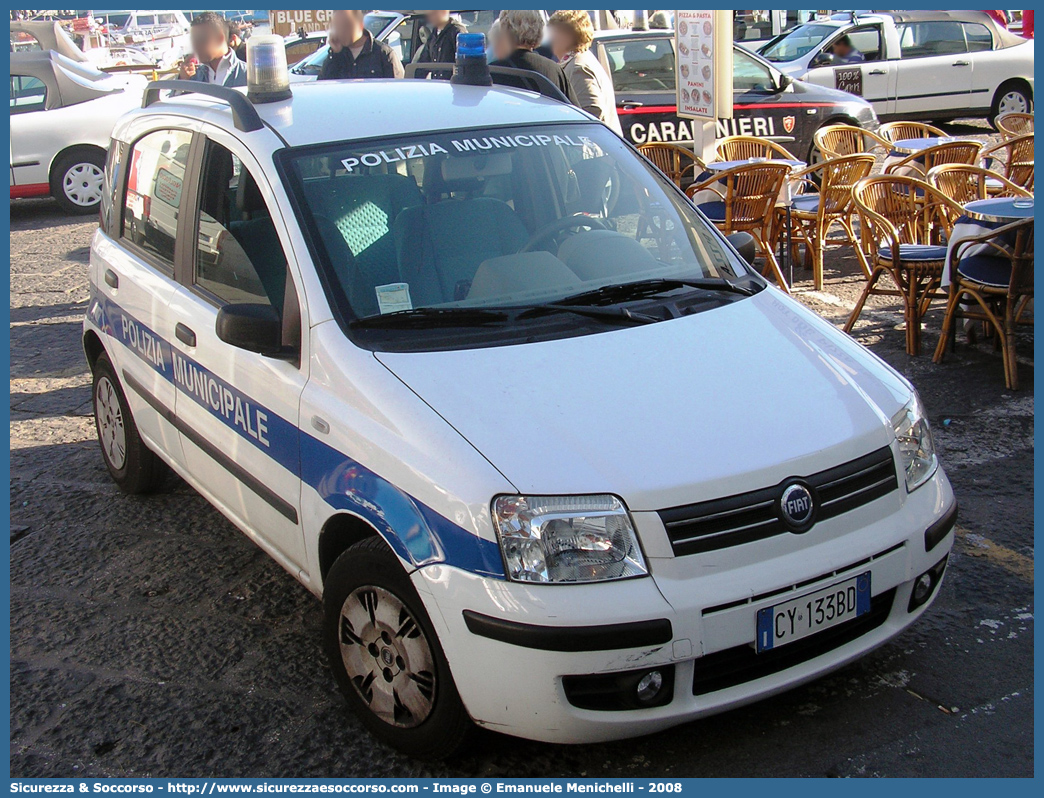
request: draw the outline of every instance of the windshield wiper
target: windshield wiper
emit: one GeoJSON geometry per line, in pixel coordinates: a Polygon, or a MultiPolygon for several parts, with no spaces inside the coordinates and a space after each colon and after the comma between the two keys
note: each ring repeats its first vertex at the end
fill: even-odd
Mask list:
{"type": "Polygon", "coordinates": [[[556,304],[566,305],[575,304],[597,304],[601,302],[614,303],[641,299],[681,288],[690,288],[715,292],[727,292],[750,296],[755,293],[751,288],[720,278],[683,279],[669,278],[654,278],[644,280],[607,286],[566,297],[556,304]]]}
{"type": "Polygon", "coordinates": [[[577,306],[558,302],[550,302],[525,309],[516,317],[520,319],[532,318],[553,313],[566,312],[586,317],[614,322],[641,324],[658,322],[665,320],[646,313],[632,311],[626,308],[618,307],[577,306]]]}
{"type": "Polygon", "coordinates": [[[505,322],[510,317],[504,312],[477,308],[457,307],[422,307],[388,314],[367,317],[350,321],[349,326],[353,328],[413,328],[436,327],[468,327],[505,322]]]}

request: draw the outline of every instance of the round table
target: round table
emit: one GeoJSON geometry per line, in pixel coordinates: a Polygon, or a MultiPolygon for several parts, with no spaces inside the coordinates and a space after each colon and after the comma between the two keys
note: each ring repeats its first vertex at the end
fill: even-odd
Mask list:
{"type": "Polygon", "coordinates": [[[706,164],[707,171],[714,172],[718,172],[750,165],[769,163],[784,163],[791,166],[791,171],[796,171],[803,168],[807,165],[804,161],[789,159],[781,159],[753,158],[751,159],[745,159],[726,161],[719,161],[706,164]]]}
{"type": "Polygon", "coordinates": [[[1034,217],[1034,204],[1032,198],[1000,198],[995,198],[971,201],[965,205],[965,215],[974,220],[990,222],[1011,222],[1034,217]]]}
{"type": "Polygon", "coordinates": [[[959,137],[934,137],[903,139],[892,142],[892,153],[899,154],[905,156],[919,152],[924,149],[948,143],[959,142],[981,143],[974,139],[959,137]]]}

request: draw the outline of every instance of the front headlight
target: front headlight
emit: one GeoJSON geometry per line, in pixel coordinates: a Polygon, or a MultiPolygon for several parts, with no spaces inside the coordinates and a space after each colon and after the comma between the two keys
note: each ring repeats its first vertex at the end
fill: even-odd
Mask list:
{"type": "Polygon", "coordinates": [[[916,392],[909,402],[892,420],[893,427],[898,443],[902,462],[905,468],[905,475],[908,492],[912,491],[927,481],[936,470],[937,464],[933,438],[928,421],[916,392]]]}
{"type": "Polygon", "coordinates": [[[619,498],[611,495],[584,496],[503,496],[495,498],[492,508],[493,518],[509,577],[512,581],[546,583],[580,583],[621,579],[646,575],[647,571],[627,509],[619,498]]]}

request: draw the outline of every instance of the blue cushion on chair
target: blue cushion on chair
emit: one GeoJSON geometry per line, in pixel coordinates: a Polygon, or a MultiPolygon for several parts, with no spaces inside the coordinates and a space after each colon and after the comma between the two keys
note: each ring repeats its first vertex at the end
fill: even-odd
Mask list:
{"type": "MultiPolygon", "coordinates": [[[[930,261],[936,260],[941,261],[945,259],[947,251],[946,246],[936,245],[908,244],[900,244],[900,260],[913,262],[930,261]]],[[[890,247],[882,247],[879,251],[879,260],[892,260],[892,251],[890,247]]]]}
{"type": "Polygon", "coordinates": [[[799,195],[792,198],[792,206],[794,210],[810,213],[814,213],[818,212],[820,196],[817,194],[810,194],[806,195],[799,195]]]}
{"type": "Polygon", "coordinates": [[[725,202],[720,201],[711,201],[702,203],[696,206],[711,222],[724,222],[726,217],[725,210],[725,202]]]}
{"type": "Polygon", "coordinates": [[[963,277],[976,282],[997,287],[1007,287],[1010,282],[1012,265],[1009,259],[1003,257],[982,254],[970,256],[960,260],[957,265],[958,273],[963,277]]]}

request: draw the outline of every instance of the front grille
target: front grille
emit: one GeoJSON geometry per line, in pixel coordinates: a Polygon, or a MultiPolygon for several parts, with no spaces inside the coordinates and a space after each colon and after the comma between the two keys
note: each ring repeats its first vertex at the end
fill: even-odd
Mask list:
{"type": "MultiPolygon", "coordinates": [[[[783,488],[794,480],[789,478],[779,485],[719,499],[662,510],[658,512],[666,528],[675,556],[681,556],[720,549],[751,542],[789,532],[781,517],[779,503],[783,488]]],[[[847,463],[800,479],[809,486],[815,501],[817,522],[842,514],[883,496],[899,487],[891,448],[884,447],[872,453],[847,463]]]]}
{"type": "Polygon", "coordinates": [[[893,588],[872,598],[870,611],[864,615],[784,646],[758,654],[752,645],[743,645],[706,655],[696,660],[693,687],[693,695],[703,695],[745,683],[777,673],[827,653],[857,639],[882,625],[890,613],[897,588],[893,588]]]}

